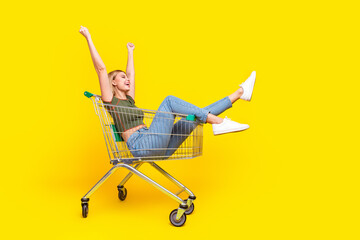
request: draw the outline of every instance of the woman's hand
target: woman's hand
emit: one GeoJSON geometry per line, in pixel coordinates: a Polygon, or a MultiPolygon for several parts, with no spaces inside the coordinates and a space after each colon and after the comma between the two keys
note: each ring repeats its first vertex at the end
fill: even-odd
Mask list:
{"type": "Polygon", "coordinates": [[[127,47],[129,51],[133,51],[135,47],[134,44],[130,43],[127,43],[127,47]]]}
{"type": "Polygon", "coordinates": [[[83,36],[87,39],[91,37],[89,32],[87,28],[82,26],[81,27],[79,31],[83,36]]]}

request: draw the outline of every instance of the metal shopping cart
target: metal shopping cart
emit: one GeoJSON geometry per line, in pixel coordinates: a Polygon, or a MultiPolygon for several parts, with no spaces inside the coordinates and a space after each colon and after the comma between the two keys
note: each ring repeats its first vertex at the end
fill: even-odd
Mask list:
{"type": "MultiPolygon", "coordinates": [[[[130,171],[117,187],[118,189],[118,196],[121,201],[125,201],[127,194],[127,190],[124,185],[134,173],[172,198],[180,204],[179,208],[173,210],[170,214],[170,222],[175,226],[182,226],[186,220],[186,216],[192,213],[194,209],[194,205],[195,195],[187,188],[159,166],[156,161],[194,158],[202,155],[203,137],[203,124],[196,120],[194,115],[185,115],[177,113],[162,112],[145,109],[131,108],[102,103],[101,96],[85,92],[85,96],[91,99],[100,121],[108,152],[110,163],[114,165],[90,190],[81,200],[82,210],[82,216],[86,219],[89,209],[89,198],[114,172],[120,168],[124,168],[130,171]],[[171,121],[177,130],[171,133],[171,137],[176,139],[178,146],[169,146],[166,148],[157,148],[129,150],[126,143],[122,138],[122,132],[118,130],[118,119],[113,114],[121,114],[122,118],[131,118],[141,116],[145,125],[149,127],[155,117],[160,117],[162,121],[171,121]],[[179,192],[173,193],[139,171],[140,166],[145,163],[148,163],[180,188],[179,192]],[[184,200],[178,196],[184,191],[189,197],[184,200]]],[[[170,134],[168,133],[156,133],[159,134],[170,134]]]]}

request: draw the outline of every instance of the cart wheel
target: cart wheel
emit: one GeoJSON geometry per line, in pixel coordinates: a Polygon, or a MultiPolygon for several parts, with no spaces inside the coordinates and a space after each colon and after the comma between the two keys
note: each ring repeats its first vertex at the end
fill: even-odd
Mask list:
{"type": "Polygon", "coordinates": [[[127,193],[127,189],[123,187],[122,188],[118,188],[118,196],[121,201],[124,201],[126,199],[127,193]]]}
{"type": "Polygon", "coordinates": [[[186,215],[190,215],[194,210],[194,204],[193,202],[190,206],[185,212],[186,215]]]}
{"type": "Polygon", "coordinates": [[[82,203],[82,214],[83,218],[86,218],[89,210],[88,205],[88,203],[82,203]]]}
{"type": "Polygon", "coordinates": [[[183,214],[181,218],[178,220],[176,220],[176,216],[178,211],[178,209],[176,209],[171,212],[169,217],[170,221],[174,226],[179,227],[183,226],[186,221],[186,214],[183,214]]]}

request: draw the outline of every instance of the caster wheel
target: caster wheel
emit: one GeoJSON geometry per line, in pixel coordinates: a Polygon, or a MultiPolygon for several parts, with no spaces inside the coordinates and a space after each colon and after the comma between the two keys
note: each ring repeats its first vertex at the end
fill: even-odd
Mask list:
{"type": "Polygon", "coordinates": [[[126,199],[127,193],[127,189],[123,187],[122,188],[118,188],[118,196],[121,201],[124,201],[126,199]]]}
{"type": "Polygon", "coordinates": [[[171,212],[169,217],[171,224],[177,227],[179,227],[183,226],[186,221],[186,214],[183,214],[181,218],[178,220],[176,220],[176,216],[178,211],[178,209],[176,209],[171,212]]]}
{"type": "Polygon", "coordinates": [[[88,203],[82,203],[82,214],[83,218],[86,218],[88,214],[89,208],[88,207],[88,203]]]}
{"type": "Polygon", "coordinates": [[[185,212],[186,215],[190,215],[194,210],[194,204],[193,202],[190,206],[185,212]]]}

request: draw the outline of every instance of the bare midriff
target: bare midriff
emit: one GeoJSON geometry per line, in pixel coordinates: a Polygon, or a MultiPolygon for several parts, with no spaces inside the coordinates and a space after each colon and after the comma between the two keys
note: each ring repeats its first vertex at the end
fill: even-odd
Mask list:
{"type": "Polygon", "coordinates": [[[127,141],[132,134],[136,131],[142,128],[146,127],[146,125],[144,124],[140,125],[139,125],[130,129],[129,129],[122,133],[122,138],[123,138],[126,143],[127,141]]]}

